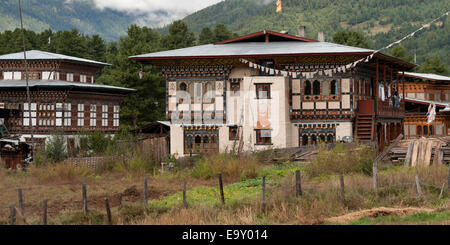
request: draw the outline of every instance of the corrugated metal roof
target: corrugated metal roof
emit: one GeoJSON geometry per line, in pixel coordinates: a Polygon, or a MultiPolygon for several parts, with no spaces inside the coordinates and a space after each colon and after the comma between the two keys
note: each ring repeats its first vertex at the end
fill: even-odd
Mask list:
{"type": "Polygon", "coordinates": [[[282,55],[305,54],[317,54],[340,53],[368,53],[373,52],[373,50],[360,48],[325,42],[300,42],[285,41],[281,42],[271,42],[267,43],[261,42],[250,42],[221,44],[210,44],[186,48],[179,49],[132,56],[129,58],[162,58],[185,57],[209,57],[232,56],[272,55],[282,55]]]}
{"type": "Polygon", "coordinates": [[[156,121],[159,123],[166,126],[170,127],[171,125],[172,124],[168,121],[156,121]]]}
{"type": "Polygon", "coordinates": [[[450,77],[434,74],[421,73],[405,72],[404,74],[407,76],[415,77],[420,78],[427,80],[445,81],[450,81],[450,77]]]}
{"type": "MultiPolygon", "coordinates": [[[[70,56],[42,51],[36,50],[29,50],[31,51],[26,51],[27,60],[66,60],[84,63],[86,63],[104,66],[110,66],[110,64],[105,63],[87,59],[70,56]]],[[[2,55],[0,56],[0,60],[23,60],[24,56],[23,52],[17,52],[19,53],[14,53],[2,55]]]]}
{"type": "MultiPolygon", "coordinates": [[[[115,91],[132,92],[137,91],[134,89],[126,88],[107,85],[95,84],[84,83],[55,80],[29,80],[29,87],[32,88],[80,88],[85,89],[104,90],[115,91]]],[[[0,88],[26,88],[26,80],[0,80],[0,88]]]]}

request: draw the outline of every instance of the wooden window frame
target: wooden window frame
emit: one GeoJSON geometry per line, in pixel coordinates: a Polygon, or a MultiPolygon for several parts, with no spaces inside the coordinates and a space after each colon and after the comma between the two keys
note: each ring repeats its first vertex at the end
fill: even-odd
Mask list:
{"type": "Polygon", "coordinates": [[[256,94],[256,99],[271,99],[271,83],[257,83],[259,84],[255,84],[256,94]],[[263,92],[263,91],[267,92],[267,97],[263,98],[261,98],[259,92],[263,92]],[[259,90],[259,88],[263,88],[265,90],[259,90]]]}
{"type": "Polygon", "coordinates": [[[272,130],[270,129],[255,129],[256,137],[256,141],[255,145],[273,145],[272,143],[272,130]],[[269,131],[271,134],[271,136],[269,137],[262,137],[261,135],[262,131],[269,131]]]}
{"type": "Polygon", "coordinates": [[[232,141],[240,140],[239,131],[239,127],[237,126],[229,126],[229,140],[232,141]]]}

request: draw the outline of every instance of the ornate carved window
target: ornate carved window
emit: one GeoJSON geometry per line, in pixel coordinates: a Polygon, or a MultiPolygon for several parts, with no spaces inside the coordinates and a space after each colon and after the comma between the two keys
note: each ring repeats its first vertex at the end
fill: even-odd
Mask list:
{"type": "Polygon", "coordinates": [[[316,99],[318,99],[318,96],[320,96],[320,82],[317,80],[316,79],[313,83],[313,94],[316,99]]]}
{"type": "Polygon", "coordinates": [[[312,94],[312,86],[310,81],[308,80],[306,80],[305,83],[304,95],[307,96],[311,96],[312,94]]]}

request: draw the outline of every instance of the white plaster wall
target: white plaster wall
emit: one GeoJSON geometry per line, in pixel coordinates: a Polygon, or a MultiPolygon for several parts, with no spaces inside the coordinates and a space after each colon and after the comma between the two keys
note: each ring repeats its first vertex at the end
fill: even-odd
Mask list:
{"type": "Polygon", "coordinates": [[[352,127],[353,123],[351,122],[341,122],[340,121],[339,126],[336,127],[336,139],[337,141],[341,140],[344,136],[348,136],[353,137],[353,132],[352,127]]]}
{"type": "MultiPolygon", "coordinates": [[[[241,97],[244,107],[244,116],[243,131],[244,151],[261,150],[271,148],[282,148],[287,147],[292,144],[291,139],[288,138],[288,132],[291,133],[290,129],[292,126],[289,119],[289,98],[288,93],[289,89],[289,79],[286,77],[245,77],[241,85],[241,97]],[[265,146],[255,145],[256,139],[255,129],[257,128],[258,114],[258,103],[263,103],[265,102],[269,103],[270,111],[269,119],[272,131],[272,146],[265,146]],[[256,100],[256,85],[258,83],[271,83],[271,99],[267,100],[256,100]]],[[[229,108],[228,113],[232,113],[233,108],[229,108]]]]}
{"type": "Polygon", "coordinates": [[[184,156],[184,132],[182,127],[178,125],[171,125],[170,130],[170,154],[175,154],[177,158],[178,157],[184,156]]]}

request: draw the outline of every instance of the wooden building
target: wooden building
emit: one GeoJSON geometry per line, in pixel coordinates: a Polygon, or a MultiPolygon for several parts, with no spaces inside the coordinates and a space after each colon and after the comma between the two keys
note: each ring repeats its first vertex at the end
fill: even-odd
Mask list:
{"type": "Polygon", "coordinates": [[[132,132],[141,140],[140,146],[143,151],[151,151],[152,155],[154,159],[160,162],[165,162],[170,154],[170,122],[164,121],[157,121],[146,125],[132,132]]]}
{"type": "Polygon", "coordinates": [[[366,142],[377,141],[382,148],[402,132],[404,113],[404,103],[399,101],[394,92],[402,80],[399,71],[411,70],[415,65],[399,59],[371,50],[312,40],[301,36],[297,36],[265,30],[218,43],[134,56],[129,58],[156,66],[167,81],[167,118],[171,123],[171,153],[181,156],[194,152],[204,153],[229,151],[236,147],[246,150],[261,150],[271,148],[297,147],[303,145],[316,144],[321,141],[332,142],[351,137],[366,142]],[[287,72],[296,74],[340,67],[374,54],[370,62],[362,62],[355,67],[331,74],[320,73],[310,78],[289,76],[287,72]],[[243,59],[253,64],[262,65],[263,69],[249,66],[243,59]],[[274,73],[274,69],[286,71],[286,73],[274,73]]]}
{"type": "Polygon", "coordinates": [[[2,136],[18,136],[22,142],[30,142],[32,133],[36,142],[40,143],[45,142],[56,129],[66,135],[68,148],[74,147],[77,140],[75,136],[81,132],[102,131],[108,134],[114,134],[119,128],[119,122],[120,104],[128,94],[135,91],[132,89],[96,84],[94,80],[95,75],[104,67],[110,64],[69,56],[33,50],[27,52],[28,69],[31,104],[28,104],[26,88],[24,57],[23,52],[0,56],[0,126],[3,130],[2,136]]]}
{"type": "Polygon", "coordinates": [[[400,93],[404,96],[406,104],[406,111],[404,123],[404,135],[409,138],[426,137],[441,137],[450,135],[450,115],[448,107],[450,106],[450,77],[433,74],[431,74],[404,72],[405,81],[404,85],[400,86],[400,93]],[[429,106],[434,104],[436,107],[436,113],[435,120],[428,124],[427,114],[429,106]]]}

